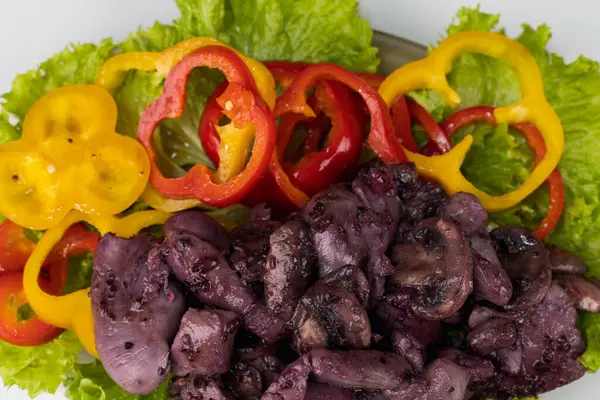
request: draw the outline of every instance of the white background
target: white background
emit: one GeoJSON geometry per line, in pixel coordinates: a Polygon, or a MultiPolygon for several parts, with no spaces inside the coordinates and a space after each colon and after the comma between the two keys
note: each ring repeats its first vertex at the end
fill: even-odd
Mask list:
{"type": "MultiPolygon", "coordinates": [[[[0,0],[0,94],[9,91],[13,76],[34,67],[70,42],[82,42],[97,41],[109,35],[121,40],[131,31],[151,24],[156,20],[167,23],[179,15],[173,0],[0,0]]],[[[593,0],[422,0],[360,0],[360,12],[370,20],[374,28],[391,33],[425,44],[432,43],[442,36],[444,29],[461,6],[480,4],[484,11],[502,14],[501,24],[507,28],[509,34],[518,34],[522,21],[534,25],[545,23],[551,26],[554,35],[549,48],[571,61],[581,54],[600,61],[600,27],[598,21],[600,13],[600,2],[593,0]]],[[[546,399],[596,399],[600,390],[600,377],[587,376],[584,380],[542,398],[546,399]]],[[[29,399],[15,390],[7,391],[0,386],[0,400],[29,399]]],[[[44,395],[46,399],[58,397],[44,395]]]]}

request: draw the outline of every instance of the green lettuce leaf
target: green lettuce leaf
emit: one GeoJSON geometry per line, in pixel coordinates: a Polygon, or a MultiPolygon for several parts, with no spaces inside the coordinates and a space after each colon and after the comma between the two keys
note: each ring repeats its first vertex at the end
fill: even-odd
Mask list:
{"type": "Polygon", "coordinates": [[[589,313],[585,312],[580,314],[579,324],[587,344],[587,351],[582,355],[581,360],[584,365],[592,372],[597,372],[600,368],[600,314],[596,313],[589,313]]]}
{"type": "MultiPolygon", "coordinates": [[[[588,265],[590,276],[600,277],[600,171],[595,157],[600,150],[600,70],[597,62],[581,57],[571,63],[566,63],[561,57],[545,50],[551,35],[550,29],[544,25],[534,28],[523,24],[523,31],[517,38],[534,56],[542,74],[546,97],[560,118],[565,132],[565,151],[559,166],[566,186],[566,202],[563,217],[548,241],[571,251],[583,258],[588,265]]],[[[533,157],[521,135],[501,125],[495,128],[475,124],[465,129],[456,136],[454,143],[468,133],[474,134],[474,144],[463,165],[463,172],[477,187],[491,194],[500,194],[515,190],[528,176],[533,157]]],[[[461,108],[482,104],[501,106],[514,102],[521,97],[519,84],[515,74],[505,63],[482,55],[468,54],[457,58],[448,77],[450,85],[462,96],[461,108]]],[[[548,198],[546,187],[541,187],[520,204],[508,210],[490,215],[492,221],[499,224],[516,224],[534,228],[547,212],[548,198]]],[[[447,35],[457,32],[475,30],[504,32],[496,28],[500,17],[481,12],[478,8],[462,8],[447,35]]],[[[595,371],[600,364],[600,348],[592,338],[600,328],[600,318],[585,315],[584,320],[585,331],[590,345],[582,360],[587,367],[595,371]]],[[[420,92],[413,95],[439,119],[446,117],[453,112],[436,95],[420,92]]]]}
{"type": "Polygon", "coordinates": [[[81,364],[76,366],[75,376],[70,382],[67,387],[66,396],[74,400],[158,400],[169,399],[167,392],[168,385],[166,381],[157,390],[150,394],[145,396],[133,395],[120,388],[108,375],[98,360],[88,364],[81,364]]]}
{"type": "Polygon", "coordinates": [[[16,385],[28,391],[29,395],[33,397],[42,392],[54,393],[60,384],[66,381],[73,372],[76,360],[83,347],[75,335],[68,331],[63,334],[53,341],[44,345],[33,347],[25,347],[13,346],[0,340],[0,375],[3,379],[6,386],[16,385]]]}

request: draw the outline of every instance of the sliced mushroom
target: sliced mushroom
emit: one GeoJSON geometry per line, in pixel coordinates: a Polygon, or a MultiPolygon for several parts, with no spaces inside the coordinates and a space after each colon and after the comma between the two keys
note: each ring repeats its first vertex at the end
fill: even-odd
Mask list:
{"type": "Polygon", "coordinates": [[[543,243],[527,230],[519,227],[502,227],[491,231],[491,237],[495,242],[498,256],[502,266],[512,280],[513,286],[513,296],[505,308],[516,310],[525,310],[541,302],[550,286],[551,282],[551,273],[549,256],[543,243]]]}
{"type": "Polygon", "coordinates": [[[184,311],[185,303],[178,286],[169,280],[169,269],[164,263],[151,261],[156,260],[150,253],[156,250],[157,240],[148,235],[142,235],[129,239],[120,238],[108,233],[100,241],[94,255],[94,271],[92,279],[91,296],[97,350],[104,367],[114,381],[130,393],[142,395],[154,391],[166,378],[170,370],[169,353],[169,343],[176,334],[179,321],[184,311]]]}
{"type": "Polygon", "coordinates": [[[289,321],[292,317],[298,301],[311,282],[316,259],[309,232],[308,226],[300,220],[293,220],[288,222],[275,231],[270,238],[270,247],[266,271],[264,278],[266,306],[270,311],[284,320],[289,321]]]}
{"type": "Polygon", "coordinates": [[[468,244],[456,224],[445,218],[435,217],[420,222],[415,226],[411,242],[394,246],[392,256],[397,271],[388,279],[392,286],[398,289],[414,293],[411,299],[411,308],[416,315],[426,319],[442,319],[453,315],[462,307],[472,290],[472,275],[473,271],[472,258],[468,244]]]}
{"type": "Polygon", "coordinates": [[[311,367],[303,356],[293,363],[289,364],[279,377],[277,381],[270,385],[261,398],[261,400],[304,400],[307,388],[308,378],[311,371],[311,367]]]}
{"type": "Polygon", "coordinates": [[[584,275],[587,271],[587,267],[583,260],[574,254],[557,246],[550,244],[545,244],[549,255],[551,268],[554,274],[561,274],[584,275]]]}
{"type": "Polygon", "coordinates": [[[366,310],[352,294],[343,288],[327,285],[319,281],[305,293],[298,305],[292,321],[293,331],[293,344],[298,353],[303,354],[314,348],[328,347],[332,346],[346,348],[365,348],[370,345],[371,335],[370,322],[366,310]]]}
{"type": "Polygon", "coordinates": [[[483,381],[491,377],[495,374],[494,366],[491,361],[468,354],[462,352],[456,349],[449,348],[438,350],[437,355],[440,359],[446,359],[450,360],[467,371],[470,377],[469,382],[476,382],[483,381]]]}
{"type": "Polygon", "coordinates": [[[173,364],[172,370],[175,375],[182,376],[189,374],[194,374],[206,376],[214,376],[223,374],[229,370],[233,349],[235,335],[239,326],[238,314],[223,310],[201,310],[189,309],[182,319],[179,330],[171,347],[171,357],[173,364]]]}
{"type": "Polygon", "coordinates": [[[591,312],[600,312],[600,283],[597,279],[574,275],[557,275],[554,279],[567,293],[571,299],[575,302],[576,307],[581,310],[591,312]]]}
{"type": "Polygon", "coordinates": [[[243,400],[251,400],[259,398],[263,391],[263,384],[261,374],[257,369],[245,362],[237,362],[224,377],[224,381],[229,389],[235,394],[236,398],[243,400]]]}

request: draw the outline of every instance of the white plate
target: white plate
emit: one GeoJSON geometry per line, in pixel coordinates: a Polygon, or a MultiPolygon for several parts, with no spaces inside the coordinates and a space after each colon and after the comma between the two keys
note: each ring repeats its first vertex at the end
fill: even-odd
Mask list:
{"type": "MultiPolygon", "coordinates": [[[[94,42],[109,36],[121,39],[140,26],[148,26],[156,20],[167,23],[178,16],[178,10],[172,0],[0,0],[0,93],[8,92],[15,74],[31,69],[70,42],[94,42]]],[[[551,4],[544,0],[519,1],[515,0],[387,0],[361,0],[360,12],[368,18],[376,29],[426,44],[434,42],[442,37],[444,29],[461,6],[481,3],[484,11],[502,13],[501,25],[507,27],[510,34],[518,34],[521,22],[535,24],[546,23],[552,27],[554,38],[550,45],[551,50],[565,56],[567,60],[572,60],[582,53],[591,58],[600,59],[600,26],[597,22],[597,16],[600,12],[600,3],[584,0],[558,1],[551,4]]],[[[600,376],[588,375],[581,380],[543,396],[544,400],[584,400],[600,398],[600,376]]],[[[7,389],[0,385],[0,400],[25,400],[30,398],[16,388],[7,389]]],[[[42,395],[38,399],[64,399],[64,396],[42,395]]]]}

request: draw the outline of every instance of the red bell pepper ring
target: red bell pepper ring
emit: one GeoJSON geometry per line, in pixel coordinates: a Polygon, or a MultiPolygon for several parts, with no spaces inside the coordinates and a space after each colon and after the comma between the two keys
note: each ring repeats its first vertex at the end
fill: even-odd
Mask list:
{"type": "MultiPolygon", "coordinates": [[[[549,195],[549,203],[547,213],[534,233],[541,240],[545,239],[554,229],[560,220],[564,208],[565,196],[565,191],[563,179],[558,168],[555,168],[547,179],[549,195]]],[[[495,108],[490,106],[476,106],[458,111],[453,114],[440,125],[449,138],[456,133],[461,127],[474,123],[487,123],[492,125],[496,125],[496,120],[494,114],[495,108]]],[[[546,145],[542,135],[536,127],[528,122],[510,125],[521,132],[535,155],[532,167],[534,167],[544,158],[546,151],[546,145]]],[[[431,149],[427,145],[425,149],[431,149]]]]}
{"type": "Polygon", "coordinates": [[[411,119],[422,126],[426,134],[429,138],[428,147],[428,151],[433,150],[435,154],[444,154],[451,150],[452,146],[448,136],[428,112],[425,108],[415,101],[409,98],[407,101],[408,108],[411,119]]]}
{"type": "MultiPolygon", "coordinates": [[[[344,86],[338,82],[330,81],[323,81],[318,83],[314,92],[316,103],[331,120],[332,125],[328,138],[328,142],[325,148],[319,151],[306,154],[295,164],[285,163],[284,168],[294,185],[307,194],[313,195],[323,190],[343,178],[349,168],[357,163],[361,153],[365,127],[364,121],[357,119],[360,109],[350,96],[351,92],[344,86]]],[[[283,161],[283,156],[293,133],[289,126],[280,127],[277,146],[279,150],[279,156],[283,161]]]]}
{"type": "MultiPolygon", "coordinates": [[[[44,323],[36,316],[20,321],[18,317],[18,309],[28,303],[23,290],[23,270],[26,262],[36,245],[35,242],[26,237],[22,227],[7,220],[0,225],[0,264],[2,272],[9,272],[0,274],[0,339],[12,344],[20,346],[34,346],[49,342],[63,332],[63,329],[44,323]]],[[[68,276],[68,260],[70,256],[78,256],[96,249],[99,239],[99,235],[89,231],[80,225],[74,225],[67,232],[64,237],[53,250],[47,260],[38,279],[40,287],[49,294],[59,295],[63,292],[68,276]]]]}
{"type": "Polygon", "coordinates": [[[387,105],[375,90],[370,87],[363,79],[339,66],[328,64],[311,65],[298,74],[296,78],[290,86],[278,100],[274,112],[277,117],[290,112],[314,117],[316,113],[308,106],[305,93],[319,81],[324,80],[329,80],[342,82],[360,95],[366,103],[371,119],[371,129],[368,139],[368,143],[378,154],[384,162],[389,163],[407,161],[406,154],[395,135],[392,121],[387,105]]]}
{"type": "Polygon", "coordinates": [[[151,104],[143,113],[138,128],[138,139],[147,150],[151,163],[150,183],[162,194],[171,198],[195,198],[206,204],[218,207],[226,206],[240,201],[257,183],[265,172],[275,150],[276,132],[276,124],[270,109],[258,94],[254,80],[249,77],[250,71],[240,58],[230,49],[220,46],[208,46],[192,53],[179,62],[171,71],[167,77],[161,97],[151,104]],[[153,138],[155,130],[162,121],[169,118],[179,118],[183,113],[186,101],[186,85],[192,70],[201,66],[219,69],[224,72],[226,78],[229,83],[223,94],[217,100],[223,111],[237,126],[243,126],[248,123],[254,124],[256,132],[253,150],[249,162],[241,173],[224,183],[214,183],[212,170],[203,165],[195,165],[181,178],[166,178],[157,166],[153,138]],[[252,85],[248,85],[249,78],[252,85]]]}
{"type": "Polygon", "coordinates": [[[412,129],[411,116],[408,107],[406,98],[402,95],[393,103],[390,110],[395,132],[403,147],[413,152],[418,152],[419,150],[415,140],[412,134],[412,129]]]}
{"type": "Polygon", "coordinates": [[[223,116],[223,112],[217,100],[220,96],[222,96],[228,84],[227,82],[223,82],[207,100],[202,116],[200,120],[198,129],[200,138],[204,151],[212,162],[218,166],[220,157],[218,152],[220,144],[220,137],[216,127],[223,116]]]}

